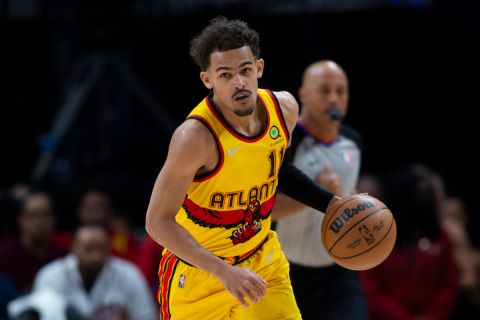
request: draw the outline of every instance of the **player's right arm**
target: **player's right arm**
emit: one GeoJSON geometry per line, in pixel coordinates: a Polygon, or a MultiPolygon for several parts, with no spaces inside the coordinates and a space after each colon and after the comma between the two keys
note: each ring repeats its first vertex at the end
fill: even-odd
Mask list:
{"type": "MultiPolygon", "coordinates": [[[[302,204],[313,208],[322,212],[326,212],[327,207],[333,204],[341,198],[337,195],[333,194],[322,188],[314,181],[307,176],[290,162],[285,161],[280,168],[279,177],[279,188],[282,192],[293,200],[288,203],[284,203],[286,206],[284,211],[273,214],[274,218],[278,218],[290,214],[295,210],[300,209],[302,204]]],[[[280,92],[274,92],[279,102],[285,121],[291,137],[298,118],[299,105],[293,95],[285,91],[280,92]]],[[[288,202],[288,199],[283,199],[284,202],[288,202]]],[[[277,207],[278,212],[280,207],[277,207]]]]}
{"type": "MultiPolygon", "coordinates": [[[[275,221],[279,219],[292,214],[296,213],[307,206],[298,201],[281,193],[279,193],[276,198],[274,210],[273,208],[272,213],[272,221],[275,221]]],[[[336,174],[332,172],[332,168],[331,164],[327,164],[321,172],[317,176],[314,181],[318,183],[319,186],[328,191],[334,194],[340,195],[342,193],[340,177],[336,174]]]]}
{"type": "Polygon", "coordinates": [[[244,296],[248,297],[254,302],[258,301],[266,291],[266,282],[255,273],[249,269],[231,266],[207,250],[184,228],[176,222],[175,217],[185,198],[189,187],[197,173],[215,166],[218,156],[213,136],[203,124],[195,120],[187,120],[175,131],[172,137],[166,161],[157,178],[151,196],[146,217],[146,230],[154,240],[180,258],[218,278],[229,292],[237,298],[242,304],[247,305],[244,296]]]}

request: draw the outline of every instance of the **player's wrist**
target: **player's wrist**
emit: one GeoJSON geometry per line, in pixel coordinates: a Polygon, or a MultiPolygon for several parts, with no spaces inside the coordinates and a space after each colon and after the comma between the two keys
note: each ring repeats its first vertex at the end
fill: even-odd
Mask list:
{"type": "Polygon", "coordinates": [[[208,267],[205,271],[211,274],[217,278],[220,279],[224,278],[228,273],[229,267],[232,267],[226,263],[221,259],[215,256],[212,257],[214,257],[211,262],[208,263],[208,267]]]}
{"type": "Polygon", "coordinates": [[[325,213],[334,211],[333,210],[333,207],[338,204],[340,203],[338,202],[342,199],[341,197],[337,195],[333,195],[328,204],[327,209],[325,212],[325,213]]]}

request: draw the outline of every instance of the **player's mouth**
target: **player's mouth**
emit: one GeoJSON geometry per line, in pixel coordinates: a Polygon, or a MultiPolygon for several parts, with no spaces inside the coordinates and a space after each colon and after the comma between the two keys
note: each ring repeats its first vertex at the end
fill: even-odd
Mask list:
{"type": "Polygon", "coordinates": [[[233,95],[233,99],[236,101],[243,103],[246,103],[249,99],[251,95],[251,93],[246,90],[243,90],[233,95]]]}

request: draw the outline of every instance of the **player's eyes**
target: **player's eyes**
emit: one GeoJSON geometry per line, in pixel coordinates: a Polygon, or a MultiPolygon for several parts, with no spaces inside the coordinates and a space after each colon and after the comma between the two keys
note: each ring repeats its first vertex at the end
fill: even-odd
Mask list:
{"type": "Polygon", "coordinates": [[[224,78],[228,79],[230,76],[230,74],[228,73],[221,73],[220,76],[220,78],[224,78]]]}

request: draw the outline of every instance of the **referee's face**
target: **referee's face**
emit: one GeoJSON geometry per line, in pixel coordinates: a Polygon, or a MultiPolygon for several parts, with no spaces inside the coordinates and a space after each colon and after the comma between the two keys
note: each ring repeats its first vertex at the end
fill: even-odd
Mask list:
{"type": "Polygon", "coordinates": [[[335,107],[339,109],[344,116],[347,111],[349,94],[348,89],[348,81],[346,76],[342,69],[334,65],[326,63],[321,63],[312,67],[306,72],[300,92],[300,97],[304,110],[310,118],[320,125],[326,125],[333,121],[330,114],[330,110],[335,107]]]}

